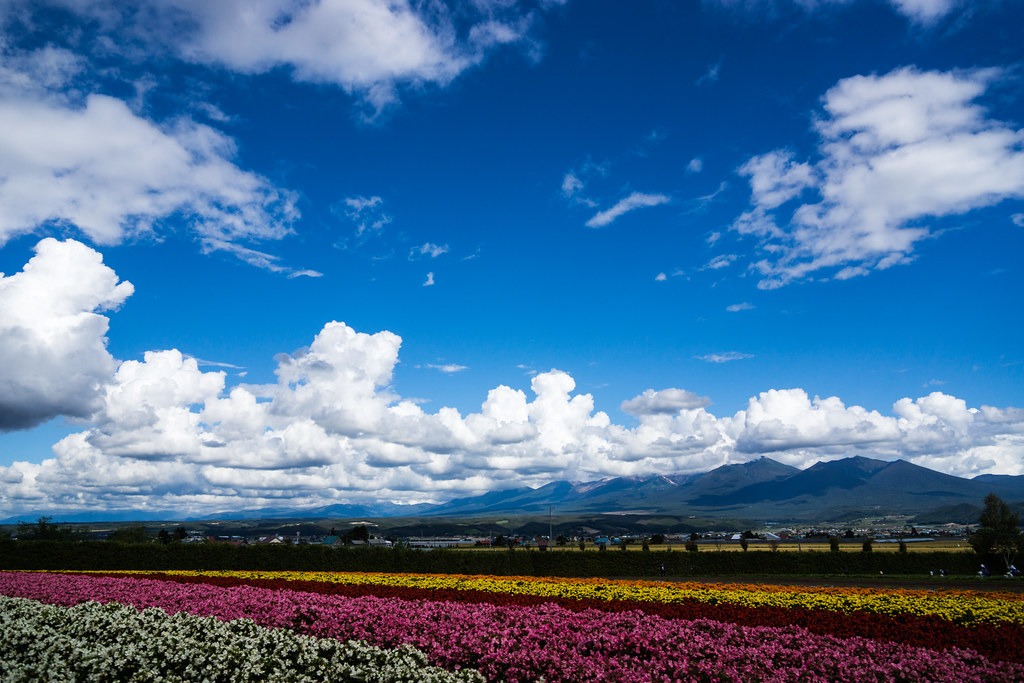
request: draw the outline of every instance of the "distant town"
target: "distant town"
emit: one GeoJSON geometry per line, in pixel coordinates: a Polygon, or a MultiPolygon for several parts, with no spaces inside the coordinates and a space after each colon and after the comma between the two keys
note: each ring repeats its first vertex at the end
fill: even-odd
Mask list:
{"type": "MultiPolygon", "coordinates": [[[[367,547],[393,547],[397,545],[422,549],[446,548],[465,549],[522,549],[545,551],[552,549],[596,549],[621,548],[648,549],[652,547],[685,549],[689,543],[709,549],[750,548],[785,549],[813,549],[837,541],[843,544],[862,544],[866,540],[880,544],[922,544],[954,541],[963,542],[964,548],[972,525],[948,523],[943,525],[923,527],[892,526],[839,527],[835,526],[773,527],[752,531],[633,534],[612,535],[598,532],[578,535],[525,535],[516,533],[466,536],[410,536],[380,535],[369,532],[370,524],[356,524],[343,533],[332,529],[327,533],[277,533],[253,535],[211,533],[207,530],[191,529],[181,525],[172,531],[163,530],[151,538],[154,542],[219,543],[242,545],[313,545],[367,547]]],[[[117,540],[118,530],[91,530],[81,537],[90,540],[117,540]]]]}

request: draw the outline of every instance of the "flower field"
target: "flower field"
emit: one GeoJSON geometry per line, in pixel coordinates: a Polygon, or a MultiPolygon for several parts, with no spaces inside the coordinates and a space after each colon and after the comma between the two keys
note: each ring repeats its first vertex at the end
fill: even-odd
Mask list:
{"type": "Polygon", "coordinates": [[[585,600],[628,601],[672,604],[692,601],[710,605],[726,604],[756,608],[771,607],[813,609],[849,613],[864,612],[894,615],[936,615],[956,623],[1012,623],[1024,625],[1024,599],[1013,593],[986,593],[963,591],[942,592],[898,589],[879,591],[874,589],[733,584],[686,583],[592,579],[474,576],[426,574],[395,574],[340,572],[181,571],[163,573],[167,576],[232,578],[250,582],[257,580],[355,585],[464,591],[585,600]]]}
{"type": "MultiPolygon", "coordinates": [[[[98,574],[0,572],[0,594],[68,608],[85,603],[118,603],[142,610],[159,607],[165,613],[234,620],[271,631],[379,650],[355,662],[402,660],[411,680],[443,680],[444,670],[472,681],[476,675],[495,681],[1024,681],[1024,656],[1019,645],[1024,637],[1024,604],[1019,595],[965,591],[924,591],[568,579],[356,573],[282,572],[169,572],[157,574],[108,573],[98,574]]],[[[362,680],[343,676],[321,680],[362,680]]],[[[214,680],[258,680],[247,678],[210,678],[214,680]]]]}
{"type": "Polygon", "coordinates": [[[428,666],[424,654],[408,646],[387,650],[353,642],[311,638],[288,630],[261,628],[250,620],[227,621],[180,612],[171,616],[158,609],[137,610],[117,603],[84,602],[73,607],[62,607],[25,599],[0,596],[0,647],[5,656],[0,659],[0,680],[10,683],[20,682],[81,680],[108,681],[289,681],[293,683],[319,683],[323,681],[355,680],[379,683],[401,680],[429,681],[433,683],[481,682],[482,678],[474,672],[452,673],[428,666]]]}

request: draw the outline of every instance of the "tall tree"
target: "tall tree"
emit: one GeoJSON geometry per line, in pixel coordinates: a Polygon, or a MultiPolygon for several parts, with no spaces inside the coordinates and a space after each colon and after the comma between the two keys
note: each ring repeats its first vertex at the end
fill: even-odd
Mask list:
{"type": "Polygon", "coordinates": [[[112,542],[129,543],[145,543],[150,540],[150,536],[145,527],[140,524],[133,524],[133,525],[121,527],[114,530],[107,539],[112,542]]]}
{"type": "Polygon", "coordinates": [[[52,516],[41,516],[34,524],[23,522],[19,522],[16,533],[19,540],[35,540],[46,541],[50,540],[61,541],[68,541],[73,540],[74,534],[70,526],[54,523],[52,516]]]}
{"type": "Polygon", "coordinates": [[[984,500],[984,508],[979,518],[980,526],[969,539],[972,546],[979,555],[1000,555],[1009,569],[1015,555],[1020,549],[1024,540],[1019,526],[1020,518],[1007,504],[994,493],[990,493],[984,500]]]}

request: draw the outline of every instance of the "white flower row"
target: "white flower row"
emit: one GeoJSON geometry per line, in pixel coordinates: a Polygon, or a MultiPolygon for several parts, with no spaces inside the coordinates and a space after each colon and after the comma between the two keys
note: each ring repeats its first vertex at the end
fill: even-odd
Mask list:
{"type": "Polygon", "coordinates": [[[155,607],[141,611],[121,604],[89,602],[66,608],[25,599],[0,596],[0,681],[7,683],[29,683],[38,681],[151,682],[255,683],[259,682],[320,683],[337,681],[384,682],[477,683],[485,680],[476,670],[451,672],[428,665],[425,654],[409,645],[387,650],[360,642],[308,637],[287,630],[262,628],[249,619],[227,621],[181,613],[170,615],[155,607]]]}

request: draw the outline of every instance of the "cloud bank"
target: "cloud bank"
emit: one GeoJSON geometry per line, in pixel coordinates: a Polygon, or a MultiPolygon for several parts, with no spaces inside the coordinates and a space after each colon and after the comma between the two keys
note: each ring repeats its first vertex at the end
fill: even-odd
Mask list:
{"type": "Polygon", "coordinates": [[[752,207],[733,223],[733,230],[758,239],[766,257],[753,265],[762,277],[758,286],[769,290],[812,276],[828,275],[841,280],[912,261],[917,244],[935,233],[928,226],[929,219],[960,214],[1024,196],[1024,132],[993,118],[976,102],[1003,73],[993,69],[949,72],[923,71],[907,67],[883,75],[857,76],[842,80],[824,95],[824,114],[815,124],[820,137],[816,161],[799,162],[791,150],[777,150],[751,158],[738,171],[750,180],[752,207]],[[816,195],[805,204],[795,201],[806,195],[816,195]]]}
{"type": "Polygon", "coordinates": [[[632,425],[615,424],[565,371],[551,370],[533,375],[528,392],[503,385],[490,390],[477,411],[466,415],[448,406],[429,413],[391,388],[403,339],[390,332],[362,333],[341,322],[328,322],[303,349],[276,356],[275,383],[229,386],[224,371],[202,371],[198,361],[174,349],[146,352],[141,360],[116,361],[106,351],[107,316],[132,293],[93,249],[76,242],[45,239],[21,272],[0,279],[0,359],[4,429],[26,428],[59,414],[82,418],[83,429],[53,445],[53,457],[39,463],[19,462],[0,468],[0,514],[49,509],[159,509],[191,514],[278,504],[306,505],[386,499],[401,502],[438,500],[511,486],[540,485],[556,479],[589,480],[608,476],[701,471],[766,455],[796,466],[857,454],[890,459],[900,458],[957,475],[992,473],[1024,474],[1024,409],[969,406],[961,399],[939,392],[894,402],[891,415],[846,404],[838,397],[812,397],[799,388],[765,390],[734,415],[716,416],[709,411],[711,400],[684,388],[647,389],[620,406],[637,421],[632,425]]]}

